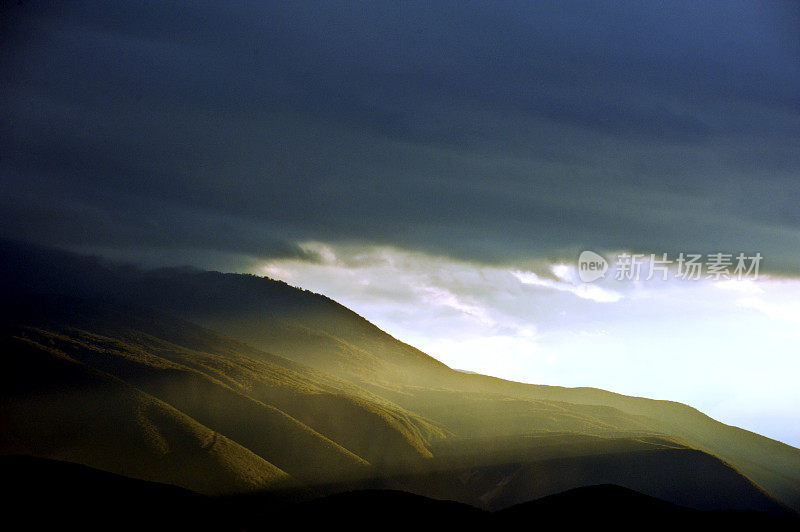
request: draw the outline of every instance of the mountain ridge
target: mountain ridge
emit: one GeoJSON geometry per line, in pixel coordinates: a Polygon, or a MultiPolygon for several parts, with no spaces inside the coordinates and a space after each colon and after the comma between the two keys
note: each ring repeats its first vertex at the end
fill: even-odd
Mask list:
{"type": "MultiPolygon", "coordinates": [[[[564,433],[561,450],[578,449],[573,456],[599,457],[597,450],[612,440],[617,447],[609,456],[625,457],[631,447],[669,444],[686,463],[695,459],[679,449],[696,449],[722,460],[711,468],[719,472],[730,466],[755,504],[777,509],[748,478],[792,508],[800,508],[800,453],[797,449],[720,423],[681,403],[635,398],[591,388],[566,388],[519,383],[455,371],[420,351],[391,337],[357,314],[330,299],[277,281],[245,275],[169,269],[149,272],[96,259],[14,243],[0,242],[6,260],[0,266],[4,337],[30,337],[43,351],[69,347],[75,362],[86,364],[186,414],[189,418],[285,471],[293,481],[336,489],[406,477],[401,489],[423,489],[427,480],[443,497],[455,484],[454,470],[474,479],[458,488],[464,500],[478,500],[485,478],[503,482],[503,468],[519,461],[521,449],[539,448],[539,455],[523,454],[524,471],[556,471],[560,465],[541,461],[546,435],[564,433]],[[483,441],[489,463],[474,463],[463,444],[483,441]],[[290,427],[310,443],[297,446],[281,435],[290,427]],[[333,468],[313,466],[331,451],[333,468]],[[506,440],[481,440],[489,435],[506,440]],[[446,463],[447,474],[436,473],[446,463]]],[[[606,480],[613,483],[628,477],[625,460],[593,458],[596,467],[610,467],[606,480]]],[[[691,470],[650,487],[653,494],[670,493],[669,483],[691,486],[691,470]]],[[[591,469],[572,469],[578,484],[592,481],[591,469]]],[[[641,466],[659,471],[659,455],[641,466]]],[[[11,369],[17,363],[13,353],[3,358],[11,369]]],[[[555,476],[541,496],[560,485],[555,476]]],[[[702,491],[686,488],[703,501],[702,491]]],[[[513,494],[504,500],[520,500],[513,494]]]]}

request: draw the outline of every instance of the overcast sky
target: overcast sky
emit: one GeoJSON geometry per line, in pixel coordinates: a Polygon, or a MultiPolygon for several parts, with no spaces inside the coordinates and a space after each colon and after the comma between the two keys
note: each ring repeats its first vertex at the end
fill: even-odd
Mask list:
{"type": "MultiPolygon", "coordinates": [[[[640,349],[632,324],[645,336],[668,330],[657,318],[678,319],[682,298],[717,304],[736,331],[753,316],[708,282],[648,292],[662,313],[647,322],[629,320],[631,293],[617,287],[615,301],[596,301],[556,274],[555,266],[573,263],[582,249],[605,253],[760,252],[771,280],[759,285],[761,307],[787,304],[779,294],[797,295],[800,270],[800,5],[796,2],[308,2],[28,2],[3,2],[0,18],[0,235],[153,264],[179,264],[269,274],[335,296],[407,341],[415,341],[452,365],[508,376],[514,372],[482,363],[478,352],[460,361],[449,357],[467,346],[465,330],[480,330],[487,349],[539,335],[539,349],[577,353],[584,347],[552,322],[558,312],[578,313],[570,328],[574,335],[612,314],[618,330],[599,325],[624,349],[640,349]],[[442,289],[464,304],[437,333],[392,311],[399,304],[451,301],[442,289]],[[480,282],[436,285],[420,301],[417,281],[425,268],[473,273],[480,282]],[[551,284],[490,297],[488,283],[531,280],[512,272],[537,275],[551,284]],[[354,266],[352,256],[379,265],[386,253],[403,259],[398,276],[378,275],[380,266],[354,266]],[[369,290],[343,288],[354,275],[369,277],[369,290]],[[483,311],[485,330],[459,320],[483,311]],[[518,313],[532,304],[554,312],[518,313]],[[504,315],[516,325],[498,329],[504,315]]],[[[634,371],[617,383],[588,371],[569,374],[566,354],[563,367],[546,374],[528,359],[517,380],[563,379],[563,384],[609,385],[630,393],[684,397],[634,371]]],[[[750,328],[749,343],[781,354],[770,367],[800,370],[773,336],[759,336],[783,323],[760,311],[761,326],[750,328]]],[[[798,422],[789,411],[770,433],[800,443],[787,427],[798,422]]],[[[702,408],[727,392],[720,390],[686,398],[702,408]]],[[[763,403],[755,418],[793,399],[781,394],[763,403]]],[[[724,333],[712,327],[697,336],[706,343],[724,333]]]]}
{"type": "Polygon", "coordinates": [[[800,243],[800,6],[793,2],[351,2],[193,2],[98,2],[4,3],[0,52],[2,211],[2,234],[68,246],[183,248],[259,255],[295,253],[298,240],[392,244],[485,262],[568,256],[580,249],[719,250],[763,251],[771,268],[798,271],[800,243]]]}

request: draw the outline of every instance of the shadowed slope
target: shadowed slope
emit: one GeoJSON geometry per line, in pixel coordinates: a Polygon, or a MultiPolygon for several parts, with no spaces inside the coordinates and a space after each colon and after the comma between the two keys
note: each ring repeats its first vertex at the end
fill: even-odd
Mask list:
{"type": "Polygon", "coordinates": [[[592,388],[569,388],[517,383],[480,375],[458,375],[457,379],[461,388],[475,391],[505,394],[526,399],[566,401],[572,404],[614,408],[650,420],[650,426],[659,432],[672,435],[696,448],[717,456],[729,463],[790,507],[800,512],[800,450],[790,446],[743,429],[719,422],[691,407],[677,402],[632,397],[592,388]]]}
{"type": "Polygon", "coordinates": [[[4,453],[29,453],[39,456],[71,461],[134,477],[177,485],[207,493],[237,492],[258,489],[282,489],[292,486],[290,476],[249,450],[204,426],[165,403],[107,374],[79,363],[56,348],[21,339],[3,338],[0,375],[3,393],[0,408],[4,453]]]}
{"type": "Polygon", "coordinates": [[[461,440],[446,442],[434,448],[436,458],[430,472],[424,475],[399,476],[388,480],[382,487],[405,490],[436,498],[451,498],[486,509],[494,510],[580,486],[604,483],[613,483],[679,504],[704,510],[745,509],[782,514],[787,510],[731,467],[715,457],[661,437],[604,437],[570,433],[461,440]]]}
{"type": "Polygon", "coordinates": [[[147,328],[147,319],[138,318],[135,309],[124,309],[132,324],[127,326],[113,318],[121,309],[110,304],[61,298],[38,297],[38,303],[5,301],[17,317],[10,321],[11,334],[67,354],[70,358],[114,376],[167,403],[214,430],[229,437],[303,481],[311,484],[328,483],[366,475],[368,462],[379,468],[409,467],[429,456],[426,440],[445,437],[443,432],[425,421],[399,409],[371,402],[337,389],[330,382],[322,383],[295,371],[301,367],[287,361],[289,369],[265,360],[252,359],[236,352],[238,345],[188,323],[175,321],[164,315],[158,316],[157,332],[172,327],[191,338],[193,346],[198,347],[202,338],[211,339],[207,348],[216,349],[225,346],[221,353],[198,351],[151,336],[140,329],[147,328]],[[93,328],[115,336],[109,336],[71,327],[69,323],[93,328]]]}

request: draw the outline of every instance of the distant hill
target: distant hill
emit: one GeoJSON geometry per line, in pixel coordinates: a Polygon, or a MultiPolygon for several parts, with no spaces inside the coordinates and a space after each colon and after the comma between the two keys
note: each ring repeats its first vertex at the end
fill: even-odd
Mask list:
{"type": "Polygon", "coordinates": [[[699,511],[673,504],[615,485],[599,485],[583,487],[531,501],[492,513],[465,504],[390,490],[368,490],[350,491],[324,497],[277,497],[264,492],[228,497],[209,497],[176,487],[131,479],[73,463],[22,456],[0,456],[0,470],[7,485],[15,486],[4,495],[4,519],[27,529],[56,530],[75,527],[84,530],[137,530],[260,531],[273,530],[276,523],[291,523],[292,528],[303,529],[342,527],[348,530],[403,529],[432,529],[487,530],[526,526],[544,529],[563,529],[609,527],[615,530],[695,530],[699,529],[756,530],[796,530],[800,523],[797,518],[754,512],[728,511],[699,511]]]}
{"type": "Polygon", "coordinates": [[[718,422],[687,406],[671,402],[629,397],[594,389],[528,385],[452,370],[424,353],[391,337],[358,315],[327,298],[265,278],[185,269],[146,270],[12,242],[0,242],[0,323],[2,402],[0,406],[0,451],[70,461],[127,476],[179,486],[210,495],[265,491],[279,493],[309,490],[317,495],[368,488],[402,490],[494,510],[582,486],[613,483],[684,506],[707,510],[744,510],[786,513],[786,505],[800,510],[800,450],[718,422]]]}
{"type": "Polygon", "coordinates": [[[0,469],[6,488],[3,498],[3,521],[9,529],[28,530],[142,530],[194,529],[199,530],[237,530],[236,526],[226,526],[223,519],[217,519],[218,511],[211,507],[214,500],[190,491],[168,485],[141,481],[72,463],[24,456],[2,456],[0,460],[0,469]]]}
{"type": "Polygon", "coordinates": [[[619,486],[606,484],[577,488],[513,506],[492,516],[502,525],[536,521],[542,528],[585,529],[609,528],[615,530],[788,530],[793,530],[800,524],[796,517],[782,517],[754,512],[730,511],[699,511],[666,502],[619,486]]]}

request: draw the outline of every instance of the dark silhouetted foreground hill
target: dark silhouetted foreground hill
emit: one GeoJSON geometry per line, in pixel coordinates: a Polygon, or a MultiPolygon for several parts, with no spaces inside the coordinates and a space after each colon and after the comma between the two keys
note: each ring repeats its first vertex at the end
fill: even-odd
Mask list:
{"type": "Polygon", "coordinates": [[[792,530],[800,526],[800,522],[794,516],[778,516],[749,511],[700,511],[666,502],[619,486],[606,484],[578,488],[517,505],[497,513],[493,516],[500,526],[536,522],[538,526],[548,529],[579,530],[603,529],[622,530],[792,530]]]}
{"type": "Polygon", "coordinates": [[[216,519],[215,511],[209,506],[210,498],[173,486],[132,479],[72,463],[22,456],[0,457],[0,469],[5,487],[2,503],[4,529],[11,530],[96,530],[194,529],[205,530],[222,529],[216,519]]]}
{"type": "Polygon", "coordinates": [[[172,486],[136,480],[71,463],[23,456],[0,457],[0,471],[6,484],[15,488],[5,492],[3,503],[3,520],[19,529],[36,530],[138,530],[259,531],[274,530],[278,524],[301,530],[339,528],[350,530],[488,530],[521,527],[543,529],[569,529],[607,527],[617,530],[696,530],[705,529],[746,530],[796,530],[800,523],[796,518],[755,512],[701,511],[679,506],[613,485],[588,486],[549,496],[492,513],[462,503],[433,499],[400,491],[382,490],[360,490],[318,498],[278,497],[265,493],[225,497],[210,497],[172,486]]]}

